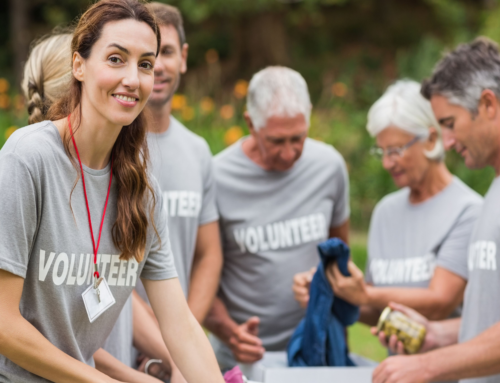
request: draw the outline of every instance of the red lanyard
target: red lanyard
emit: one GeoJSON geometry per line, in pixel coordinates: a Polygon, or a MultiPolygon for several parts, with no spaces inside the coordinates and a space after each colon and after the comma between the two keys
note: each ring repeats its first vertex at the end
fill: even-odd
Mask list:
{"type": "Polygon", "coordinates": [[[82,182],[86,205],[90,230],[92,241],[94,253],[94,266],[95,270],[94,275],[95,278],[99,279],[99,273],[97,269],[97,255],[101,237],[102,229],[108,203],[112,180],[113,159],[111,157],[111,167],[109,184],[106,198],[101,222],[99,231],[99,235],[97,243],[97,247],[96,245],[93,232],[90,210],[87,195],[83,169],[82,164],[72,130],[70,118],[71,114],[68,117],[68,121],[69,129],[73,143],[78,159],[81,171],[82,182]]]}

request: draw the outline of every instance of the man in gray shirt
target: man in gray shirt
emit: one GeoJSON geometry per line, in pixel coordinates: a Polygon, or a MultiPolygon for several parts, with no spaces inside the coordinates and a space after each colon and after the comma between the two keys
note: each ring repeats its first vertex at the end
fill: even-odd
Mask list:
{"type": "Polygon", "coordinates": [[[284,351],[289,339],[305,312],[294,299],[292,289],[293,275],[316,266],[319,260],[316,245],[334,235],[347,241],[349,212],[348,177],[344,159],[332,146],[307,138],[311,108],[307,84],[299,73],[285,67],[269,67],[255,74],[250,83],[245,116],[251,135],[242,139],[215,157],[214,166],[224,259],[224,264],[218,298],[205,324],[216,337],[212,341],[221,368],[229,368],[237,362],[252,363],[262,358],[264,351],[284,351]]]}
{"type": "MultiPolygon", "coordinates": [[[[160,28],[161,36],[160,52],[155,65],[155,83],[148,104],[154,120],[154,130],[149,132],[148,141],[152,172],[160,186],[167,215],[172,250],[176,269],[190,308],[196,319],[201,323],[209,310],[217,290],[222,262],[222,255],[219,238],[218,214],[215,199],[215,186],[212,173],[212,156],[206,141],[190,131],[171,115],[171,105],[172,97],[179,85],[181,75],[187,71],[186,63],[188,51],[181,15],[176,8],[161,3],[152,3],[148,5],[155,16],[160,28]]],[[[127,359],[132,345],[132,307],[125,308],[104,348],[119,359],[123,353],[127,359]]],[[[134,333],[134,344],[146,345],[147,354],[163,360],[167,371],[172,367],[178,373],[169,356],[165,356],[168,352],[158,340],[162,337],[159,330],[156,326],[142,327],[140,332],[134,333]]],[[[147,299],[144,289],[139,281],[137,290],[142,298],[147,299]]],[[[137,302],[136,307],[140,308],[142,302],[137,302]]],[[[142,299],[135,295],[134,299],[142,299]]]]}
{"type": "MultiPolygon", "coordinates": [[[[500,271],[498,252],[500,245],[500,140],[500,55],[496,43],[484,38],[480,38],[471,43],[461,45],[442,59],[435,69],[431,78],[422,85],[422,94],[430,100],[438,122],[442,125],[445,147],[453,148],[464,157],[465,164],[470,168],[494,167],[497,177],[493,182],[485,198],[483,208],[470,238],[468,260],[468,282],[465,293],[462,319],[453,319],[441,322],[429,322],[417,314],[402,307],[398,307],[426,325],[428,330],[423,350],[439,349],[417,356],[397,356],[389,358],[375,370],[373,382],[378,383],[397,382],[401,383],[424,382],[460,379],[464,383],[492,383],[500,381],[500,271]]],[[[394,338],[389,341],[392,351],[402,350],[394,338]]]]}

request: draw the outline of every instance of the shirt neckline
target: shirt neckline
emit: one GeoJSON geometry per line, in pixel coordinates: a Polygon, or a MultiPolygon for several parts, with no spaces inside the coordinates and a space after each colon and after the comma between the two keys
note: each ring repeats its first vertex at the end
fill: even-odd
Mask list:
{"type": "MultiPolygon", "coordinates": [[[[82,163],[82,167],[85,173],[87,173],[91,175],[92,176],[103,176],[109,174],[111,170],[111,161],[102,169],[93,169],[88,167],[82,163]]],[[[58,129],[57,128],[53,122],[49,120],[49,124],[56,135],[57,137],[56,139],[58,143],[64,152],[67,158],[71,161],[67,153],[66,152],[63,141],[58,129]]],[[[78,161],[78,159],[74,158],[75,161],[78,161]]]]}
{"type": "Polygon", "coordinates": [[[258,170],[267,175],[281,176],[282,175],[284,176],[289,174],[296,169],[298,165],[304,157],[304,153],[306,148],[307,137],[304,143],[304,147],[302,153],[300,157],[294,164],[290,169],[282,171],[271,170],[267,170],[263,168],[252,160],[244,151],[242,146],[243,142],[247,140],[251,136],[247,135],[239,139],[236,143],[238,152],[247,162],[251,164],[253,168],[258,170]]]}

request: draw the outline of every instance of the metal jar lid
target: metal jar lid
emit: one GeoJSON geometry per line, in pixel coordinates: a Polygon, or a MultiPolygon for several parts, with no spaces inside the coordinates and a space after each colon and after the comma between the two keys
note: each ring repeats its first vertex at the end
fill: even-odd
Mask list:
{"type": "Polygon", "coordinates": [[[377,333],[379,333],[383,329],[385,322],[392,310],[390,307],[386,307],[382,312],[379,318],[377,325],[377,333]]]}

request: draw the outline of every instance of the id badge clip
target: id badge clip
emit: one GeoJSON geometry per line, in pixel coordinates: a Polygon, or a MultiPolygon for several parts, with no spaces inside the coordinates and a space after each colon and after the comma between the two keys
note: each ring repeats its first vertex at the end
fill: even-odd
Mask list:
{"type": "Polygon", "coordinates": [[[97,277],[97,265],[95,265],[94,283],[87,288],[82,295],[90,323],[92,323],[102,314],[116,302],[104,277],[97,277]]]}

